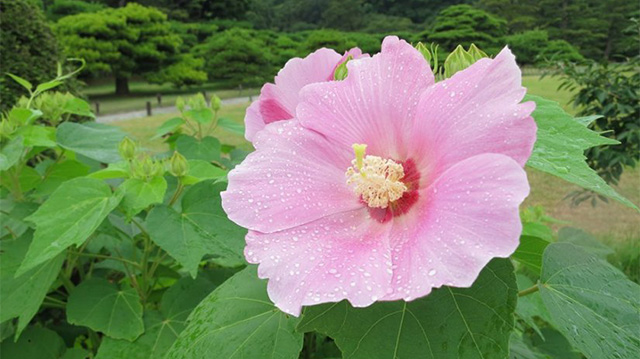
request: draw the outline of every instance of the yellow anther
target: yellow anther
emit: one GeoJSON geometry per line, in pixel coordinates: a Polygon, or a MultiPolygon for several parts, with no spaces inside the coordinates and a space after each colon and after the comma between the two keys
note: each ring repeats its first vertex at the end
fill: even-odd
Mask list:
{"type": "Polygon", "coordinates": [[[389,159],[384,159],[377,156],[365,156],[366,145],[362,144],[354,144],[353,147],[355,154],[355,158],[352,162],[353,166],[348,168],[346,172],[347,183],[353,185],[354,192],[361,197],[370,207],[381,208],[386,208],[392,202],[399,199],[407,191],[407,187],[401,180],[404,176],[404,170],[401,164],[389,159]]]}

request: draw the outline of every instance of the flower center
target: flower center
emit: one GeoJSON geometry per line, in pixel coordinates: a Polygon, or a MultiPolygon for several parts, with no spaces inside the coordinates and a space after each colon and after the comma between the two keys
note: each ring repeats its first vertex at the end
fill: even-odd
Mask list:
{"type": "Polygon", "coordinates": [[[392,160],[374,156],[365,155],[366,149],[366,145],[362,144],[354,144],[353,147],[355,154],[355,158],[352,162],[352,167],[348,168],[345,174],[347,178],[347,184],[352,185],[355,193],[361,197],[363,201],[367,203],[369,207],[376,208],[386,208],[395,201],[401,198],[408,189],[406,185],[401,181],[405,175],[404,170],[402,165],[392,160]]]}

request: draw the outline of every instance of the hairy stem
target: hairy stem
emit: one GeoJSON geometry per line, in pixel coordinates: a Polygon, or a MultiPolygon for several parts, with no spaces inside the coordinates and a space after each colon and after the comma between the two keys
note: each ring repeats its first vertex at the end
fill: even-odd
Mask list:
{"type": "Polygon", "coordinates": [[[539,286],[537,285],[535,285],[531,287],[518,292],[518,297],[522,297],[536,292],[539,290],[539,286]]]}

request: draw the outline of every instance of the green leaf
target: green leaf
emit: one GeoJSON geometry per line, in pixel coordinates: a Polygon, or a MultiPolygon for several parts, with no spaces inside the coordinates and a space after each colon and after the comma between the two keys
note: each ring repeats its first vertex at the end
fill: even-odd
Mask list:
{"type": "Polygon", "coordinates": [[[155,136],[151,138],[153,139],[158,138],[170,133],[174,132],[180,128],[186,122],[182,118],[178,117],[174,117],[164,122],[161,126],[157,128],[155,136]]]}
{"type": "Polygon", "coordinates": [[[108,185],[97,179],[85,178],[76,178],[62,184],[42,205],[38,210],[26,219],[35,224],[36,228],[33,242],[30,246],[24,261],[18,270],[17,275],[24,273],[30,269],[56,256],[70,246],[84,243],[111,211],[117,206],[121,199],[121,195],[113,195],[108,185]]]}
{"type": "Polygon", "coordinates": [[[71,292],[67,304],[67,319],[69,323],[88,327],[96,331],[100,331],[113,338],[119,339],[134,340],[144,332],[144,327],[142,318],[143,308],[136,290],[132,288],[120,289],[114,284],[104,279],[95,277],[84,281],[71,292]]]}
{"type": "Polygon", "coordinates": [[[257,278],[255,266],[250,266],[228,280],[202,301],[190,315],[186,329],[182,332],[167,354],[166,359],[210,358],[213,352],[217,359],[236,358],[297,359],[302,348],[303,335],[294,331],[299,319],[285,314],[273,306],[266,293],[266,281],[257,278]]]}
{"type": "Polygon", "coordinates": [[[150,211],[147,217],[146,226],[152,240],[174,258],[195,278],[199,263],[204,255],[210,254],[238,265],[244,263],[242,254],[246,230],[236,225],[228,219],[221,206],[220,192],[225,189],[225,184],[217,184],[211,181],[199,183],[188,189],[182,199],[181,212],[167,206],[157,206],[150,211]]]}
{"type": "Polygon", "coordinates": [[[596,256],[575,245],[568,243],[555,243],[548,246],[545,252],[541,280],[540,293],[550,315],[551,322],[569,341],[577,349],[590,358],[608,359],[633,358],[640,352],[640,322],[638,318],[640,310],[640,286],[626,278],[622,272],[596,256]]]}
{"type": "Polygon", "coordinates": [[[119,128],[107,125],[94,123],[79,123],[65,122],[58,127],[57,132],[57,141],[60,146],[71,151],[78,153],[95,160],[106,163],[110,163],[117,162],[121,160],[118,150],[118,145],[125,135],[119,128]]]}
{"type": "Polygon", "coordinates": [[[510,341],[510,350],[509,359],[547,359],[549,358],[541,353],[535,351],[527,345],[524,341],[522,337],[515,333],[512,333],[510,341]]]}
{"type": "Polygon", "coordinates": [[[509,337],[513,327],[513,312],[516,306],[517,289],[512,265],[508,259],[494,259],[483,270],[471,288],[454,288],[446,287],[435,289],[428,296],[411,301],[379,302],[365,308],[354,308],[345,301],[305,308],[302,321],[298,329],[302,331],[316,330],[333,338],[345,357],[373,359],[380,358],[427,358],[440,359],[455,358],[505,358],[508,354],[509,337]]]}
{"type": "Polygon", "coordinates": [[[9,73],[6,74],[9,76],[15,81],[26,89],[30,91],[33,87],[33,85],[27,80],[13,74],[9,73]]]}
{"type": "Polygon", "coordinates": [[[214,115],[213,111],[209,108],[195,108],[184,112],[183,114],[187,119],[192,120],[198,123],[203,124],[209,124],[214,119],[214,115]]]}
{"type": "Polygon", "coordinates": [[[59,86],[64,83],[61,81],[53,80],[48,82],[40,84],[37,86],[35,92],[43,92],[54,88],[59,86]]]}
{"type": "Polygon", "coordinates": [[[39,110],[30,109],[24,108],[15,107],[10,110],[9,114],[9,118],[11,122],[20,124],[21,125],[29,125],[33,123],[37,119],[39,118],[44,114],[39,110]]]}
{"type": "Polygon", "coordinates": [[[119,162],[113,163],[108,164],[107,168],[92,173],[88,175],[88,177],[101,179],[125,178],[129,177],[130,167],[128,162],[123,161],[119,162]]]}
{"type": "Polygon", "coordinates": [[[25,222],[24,218],[33,213],[40,205],[36,203],[26,202],[14,202],[9,199],[0,199],[0,207],[2,210],[0,213],[0,237],[17,238],[21,236],[30,228],[30,224],[25,222]]]}
{"type": "Polygon", "coordinates": [[[69,348],[61,358],[62,359],[87,359],[92,358],[91,353],[88,351],[82,348],[69,348]]]}
{"type": "Polygon", "coordinates": [[[532,236],[522,235],[520,238],[520,243],[516,251],[512,254],[512,258],[532,269],[535,273],[539,274],[541,270],[543,253],[545,249],[550,243],[542,238],[532,236]]]}
{"type": "Polygon", "coordinates": [[[223,178],[227,175],[228,171],[220,168],[206,161],[200,160],[188,160],[189,169],[187,175],[183,179],[183,184],[188,185],[194,184],[208,179],[218,179],[223,178]]]}
{"type": "Polygon", "coordinates": [[[14,166],[20,159],[22,155],[24,149],[23,140],[23,136],[17,136],[12,139],[5,144],[0,149],[0,171],[4,171],[14,166]]]}
{"type": "Polygon", "coordinates": [[[589,148],[601,145],[614,145],[620,142],[601,136],[597,133],[586,128],[583,123],[575,120],[568,114],[555,102],[531,95],[527,95],[524,99],[536,102],[536,108],[532,115],[537,124],[537,139],[531,156],[527,163],[529,167],[557,176],[565,180],[602,195],[616,200],[634,209],[638,209],[633,203],[619,194],[604,181],[585,161],[584,151],[589,148]]]}
{"type": "Polygon", "coordinates": [[[245,129],[244,125],[233,120],[228,118],[220,118],[218,121],[218,126],[232,133],[242,136],[244,136],[245,130],[245,129]]]}
{"type": "Polygon", "coordinates": [[[590,234],[576,228],[564,227],[558,233],[558,240],[561,242],[568,242],[578,246],[585,250],[602,258],[605,259],[610,255],[614,253],[613,249],[607,246],[590,234]]]}
{"type": "Polygon", "coordinates": [[[39,146],[40,147],[48,147],[50,148],[58,146],[55,139],[56,135],[56,127],[48,127],[37,125],[29,125],[20,128],[16,133],[20,135],[24,138],[24,146],[33,147],[39,146]]]}
{"type": "Polygon", "coordinates": [[[44,170],[42,182],[36,187],[35,196],[40,197],[48,195],[52,193],[63,183],[71,179],[87,175],[89,171],[89,166],[75,160],[68,159],[57,163],[52,164],[44,170]]]}
{"type": "MultiPolygon", "coordinates": [[[[550,321],[548,312],[542,301],[540,294],[537,292],[532,293],[518,298],[517,306],[515,312],[517,317],[521,319],[529,326],[541,335],[540,330],[535,321],[535,318],[538,317],[548,322],[550,321]]],[[[521,274],[517,274],[516,277],[518,288],[521,291],[532,287],[536,284],[531,279],[521,274]]]]}
{"type": "Polygon", "coordinates": [[[30,231],[17,239],[5,240],[0,241],[0,280],[1,284],[0,289],[0,322],[13,318],[18,317],[18,333],[22,331],[37,312],[51,286],[57,277],[65,257],[59,255],[29,270],[18,276],[15,275],[32,241],[32,236],[30,231]]]}
{"type": "Polygon", "coordinates": [[[541,328],[542,337],[535,335],[532,338],[532,346],[536,348],[539,351],[547,355],[544,359],[585,359],[582,355],[573,349],[571,345],[563,335],[559,332],[550,327],[541,328]]]}
{"type": "Polygon", "coordinates": [[[221,145],[218,139],[211,137],[206,137],[201,140],[199,140],[193,137],[185,135],[180,135],[176,141],[176,147],[179,153],[188,159],[193,160],[216,161],[220,159],[220,153],[221,145]]]}
{"type": "Polygon", "coordinates": [[[105,337],[97,353],[96,359],[149,359],[162,358],[184,328],[186,319],[196,305],[200,303],[216,286],[203,275],[195,279],[188,277],[181,278],[171,287],[164,294],[160,305],[161,311],[147,311],[144,316],[145,328],[145,333],[132,342],[105,337]]]}
{"type": "Polygon", "coordinates": [[[523,222],[523,228],[522,235],[537,237],[547,241],[548,242],[554,242],[554,237],[552,229],[546,225],[536,222],[523,222]]]}
{"type": "Polygon", "coordinates": [[[167,189],[167,181],[162,177],[155,177],[148,182],[137,178],[131,178],[122,183],[117,190],[123,192],[123,199],[121,204],[128,218],[131,218],[154,203],[155,204],[162,203],[167,189]]]}
{"type": "Polygon", "coordinates": [[[22,335],[16,343],[11,340],[4,340],[0,346],[0,350],[3,359],[58,359],[62,356],[66,349],[63,339],[55,332],[47,328],[35,327],[29,327],[22,335]]]}
{"type": "Polygon", "coordinates": [[[85,101],[79,98],[74,97],[65,102],[63,109],[64,113],[71,114],[85,117],[96,118],[92,111],[90,105],[85,101]]]}

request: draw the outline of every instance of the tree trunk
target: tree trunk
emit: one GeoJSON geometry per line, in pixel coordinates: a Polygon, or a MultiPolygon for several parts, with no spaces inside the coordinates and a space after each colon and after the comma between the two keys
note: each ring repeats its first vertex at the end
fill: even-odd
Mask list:
{"type": "Polygon", "coordinates": [[[116,89],[116,94],[119,95],[127,95],[130,93],[129,88],[128,78],[124,77],[116,77],[115,81],[116,89]]]}

